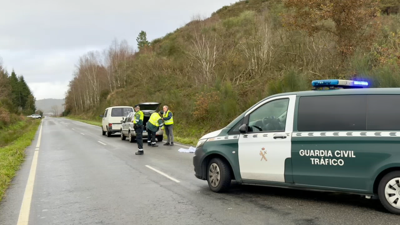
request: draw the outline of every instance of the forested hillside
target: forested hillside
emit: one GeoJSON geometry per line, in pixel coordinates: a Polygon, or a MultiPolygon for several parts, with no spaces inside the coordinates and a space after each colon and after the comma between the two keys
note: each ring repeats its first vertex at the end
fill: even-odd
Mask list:
{"type": "Polygon", "coordinates": [[[20,115],[26,115],[31,114],[35,112],[35,99],[28,86],[25,81],[23,76],[18,76],[13,70],[10,75],[0,64],[0,130],[5,127],[16,122],[21,120],[20,115]]]}
{"type": "Polygon", "coordinates": [[[400,83],[400,18],[398,14],[400,2],[396,0],[325,0],[246,0],[220,9],[209,18],[194,18],[191,22],[162,38],[149,42],[144,31],[140,33],[137,39],[137,51],[125,41],[114,41],[110,47],[100,52],[89,52],[80,58],[66,97],[66,113],[88,119],[98,118],[106,106],[117,105],[132,105],[145,101],[157,101],[169,105],[174,113],[178,135],[188,137],[197,137],[212,130],[221,128],[253,104],[263,98],[275,93],[310,89],[310,81],[314,79],[335,78],[354,78],[371,80],[374,86],[387,87],[398,87],[400,83]]]}

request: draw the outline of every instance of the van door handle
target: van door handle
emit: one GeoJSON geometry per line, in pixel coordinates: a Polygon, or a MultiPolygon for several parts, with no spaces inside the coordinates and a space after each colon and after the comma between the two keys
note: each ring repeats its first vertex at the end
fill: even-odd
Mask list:
{"type": "Polygon", "coordinates": [[[274,139],[285,139],[288,137],[285,135],[274,135],[274,139]]]}

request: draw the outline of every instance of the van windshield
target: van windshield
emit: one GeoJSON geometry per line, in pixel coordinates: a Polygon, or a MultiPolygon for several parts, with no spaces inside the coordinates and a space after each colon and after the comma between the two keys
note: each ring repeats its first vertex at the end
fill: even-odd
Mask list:
{"type": "Polygon", "coordinates": [[[133,109],[131,108],[113,108],[111,113],[111,117],[123,117],[127,116],[130,112],[133,112],[133,109]]]}

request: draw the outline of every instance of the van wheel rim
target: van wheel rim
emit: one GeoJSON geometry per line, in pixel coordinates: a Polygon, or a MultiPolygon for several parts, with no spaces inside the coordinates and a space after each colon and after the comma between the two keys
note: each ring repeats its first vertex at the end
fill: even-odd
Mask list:
{"type": "Polygon", "coordinates": [[[209,178],[211,186],[216,187],[219,185],[220,181],[220,170],[219,166],[215,163],[213,163],[210,165],[209,172],[209,178]]]}
{"type": "Polygon", "coordinates": [[[397,209],[400,209],[400,177],[397,177],[392,179],[386,184],[385,189],[385,197],[388,203],[393,207],[397,209]]]}

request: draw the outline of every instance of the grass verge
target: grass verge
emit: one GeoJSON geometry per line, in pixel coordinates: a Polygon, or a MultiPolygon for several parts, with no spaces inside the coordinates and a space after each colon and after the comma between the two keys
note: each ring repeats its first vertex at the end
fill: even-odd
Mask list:
{"type": "MultiPolygon", "coordinates": [[[[16,171],[20,168],[21,163],[24,161],[25,155],[25,149],[30,146],[34,138],[41,121],[42,120],[26,120],[24,129],[19,129],[19,131],[24,131],[24,134],[19,134],[17,138],[12,142],[5,146],[0,148],[0,202],[4,194],[12,179],[15,175],[16,171]]],[[[14,127],[19,127],[18,125],[14,127]]]]}

